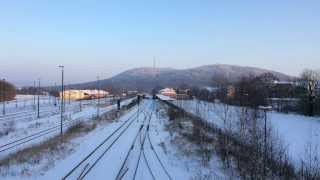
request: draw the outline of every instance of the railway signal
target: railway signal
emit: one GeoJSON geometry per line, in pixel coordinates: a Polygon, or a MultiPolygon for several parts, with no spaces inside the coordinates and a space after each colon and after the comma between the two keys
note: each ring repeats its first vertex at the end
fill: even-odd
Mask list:
{"type": "Polygon", "coordinates": [[[141,99],[141,95],[137,95],[137,100],[139,106],[141,99]]]}
{"type": "Polygon", "coordinates": [[[118,99],[117,100],[117,110],[120,111],[121,106],[121,102],[120,98],[118,99]]]}
{"type": "Polygon", "coordinates": [[[139,122],[140,108],[139,104],[140,106],[140,98],[141,98],[139,94],[137,96],[138,112],[138,118],[137,122],[139,122]]]}

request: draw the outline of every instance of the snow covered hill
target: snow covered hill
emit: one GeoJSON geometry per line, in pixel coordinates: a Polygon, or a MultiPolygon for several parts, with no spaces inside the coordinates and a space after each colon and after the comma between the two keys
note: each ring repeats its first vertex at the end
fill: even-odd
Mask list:
{"type": "MultiPolygon", "coordinates": [[[[120,88],[134,89],[151,90],[155,86],[164,86],[176,87],[183,84],[187,84],[191,86],[207,86],[212,85],[212,77],[224,77],[231,81],[235,81],[239,80],[242,76],[255,76],[263,74],[268,72],[273,74],[281,80],[290,80],[294,78],[288,75],[270,70],[262,69],[260,68],[220,64],[216,64],[214,65],[210,65],[202,66],[194,68],[186,69],[160,68],[145,67],[132,69],[119,74],[109,79],[101,80],[101,86],[116,86],[120,88]]],[[[96,86],[96,82],[89,82],[70,86],[77,88],[93,88],[96,86]]]]}

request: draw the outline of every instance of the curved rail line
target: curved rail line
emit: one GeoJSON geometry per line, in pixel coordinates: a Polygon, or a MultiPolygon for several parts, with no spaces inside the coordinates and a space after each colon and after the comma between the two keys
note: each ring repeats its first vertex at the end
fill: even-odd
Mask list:
{"type": "Polygon", "coordinates": [[[155,149],[151,141],[151,139],[149,131],[146,133],[148,133],[147,135],[149,143],[150,143],[151,149],[154,154],[156,157],[162,168],[170,180],[172,180],[172,178],[169,173],[167,169],[165,167],[162,161],[161,160],[161,159],[155,149]]]}
{"type": "Polygon", "coordinates": [[[80,174],[78,178],[79,179],[83,179],[95,166],[100,160],[113,146],[118,140],[127,130],[133,123],[138,117],[139,110],[132,115],[115,130],[107,137],[94,149],[84,158],[71,170],[62,178],[64,180],[71,176],[77,169],[87,161],[88,161],[90,157],[92,157],[93,154],[104,145],[113,137],[114,137],[116,133],[120,131],[122,128],[122,130],[105,150],[100,155],[89,168],[89,164],[86,164],[84,169],[83,170],[80,174]]]}
{"type": "MultiPolygon", "coordinates": [[[[145,125],[146,115],[141,125],[140,124],[140,128],[136,134],[134,139],[133,140],[129,149],[123,162],[122,163],[120,168],[117,174],[116,179],[117,180],[122,179],[128,171],[129,170],[128,168],[124,169],[126,164],[127,163],[132,152],[133,152],[134,148],[139,136],[139,134],[141,139],[141,134],[145,125]]],[[[142,113],[146,114],[145,111],[142,111],[142,113]]]]}
{"type": "Polygon", "coordinates": [[[152,171],[145,154],[144,148],[147,135],[148,131],[149,131],[150,123],[152,116],[152,112],[151,114],[147,114],[148,118],[148,122],[146,127],[144,136],[142,137],[143,139],[141,140],[141,133],[140,136],[140,146],[138,160],[135,168],[134,175],[133,179],[135,180],[136,179],[137,171],[138,171],[141,159],[141,157],[142,155],[144,159],[149,172],[154,180],[155,180],[155,177],[152,171]]]}

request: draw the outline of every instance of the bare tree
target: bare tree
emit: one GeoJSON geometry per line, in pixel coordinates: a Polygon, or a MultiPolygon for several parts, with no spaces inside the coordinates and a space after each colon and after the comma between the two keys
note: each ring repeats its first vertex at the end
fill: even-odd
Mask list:
{"type": "Polygon", "coordinates": [[[316,89],[320,80],[320,72],[318,71],[307,69],[302,72],[301,77],[302,80],[307,89],[308,103],[308,114],[309,116],[313,116],[314,114],[314,101],[316,97],[316,89]]]}
{"type": "Polygon", "coordinates": [[[15,98],[16,94],[16,89],[14,85],[9,82],[4,80],[0,80],[0,102],[2,101],[13,100],[15,98]]]}

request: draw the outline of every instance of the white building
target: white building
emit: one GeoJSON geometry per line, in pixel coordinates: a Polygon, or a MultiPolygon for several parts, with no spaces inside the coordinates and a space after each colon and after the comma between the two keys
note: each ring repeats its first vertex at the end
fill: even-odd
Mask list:
{"type": "Polygon", "coordinates": [[[176,91],[172,88],[166,88],[161,90],[158,92],[162,95],[172,97],[176,97],[177,95],[176,91]]]}

